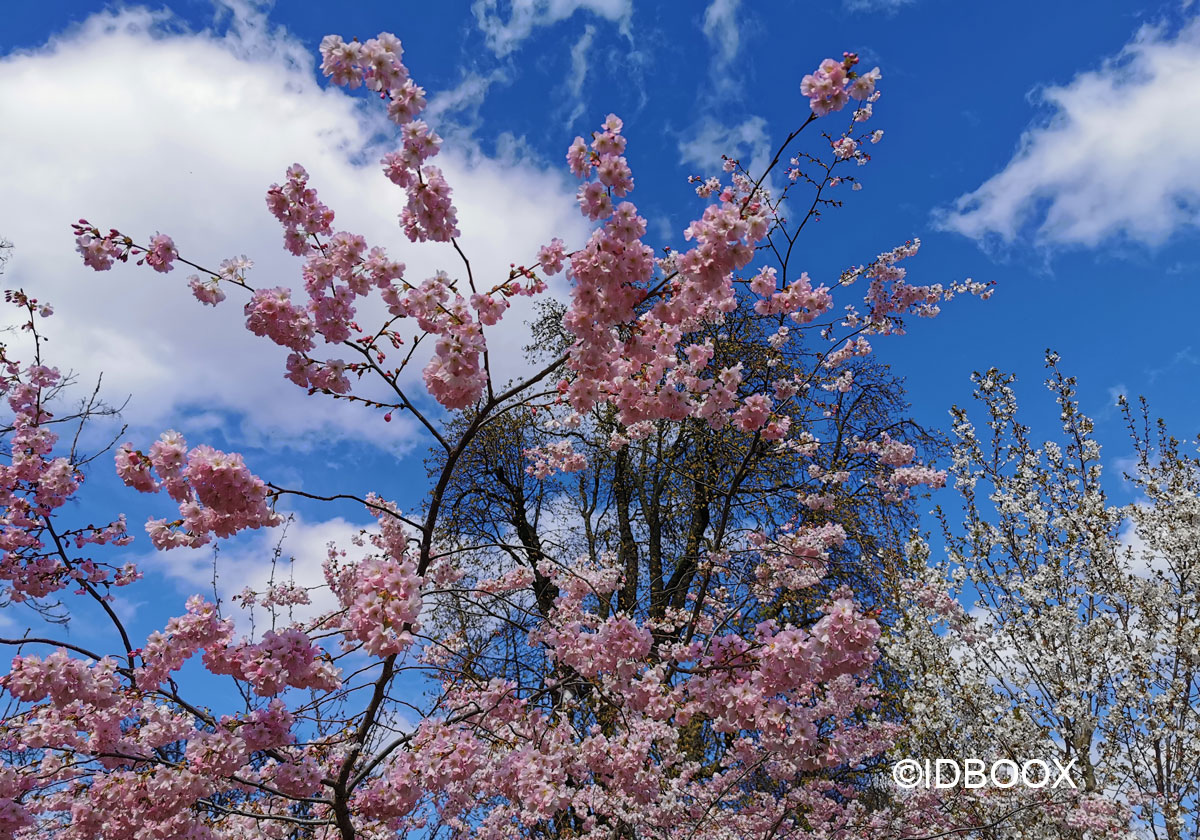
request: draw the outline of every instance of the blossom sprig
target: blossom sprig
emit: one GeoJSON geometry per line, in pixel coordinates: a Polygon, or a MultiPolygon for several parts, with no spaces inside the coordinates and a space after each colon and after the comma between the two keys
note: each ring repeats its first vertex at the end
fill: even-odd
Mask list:
{"type": "Polygon", "coordinates": [[[25,366],[11,356],[7,347],[0,344],[0,393],[10,414],[6,423],[8,463],[0,464],[0,531],[0,579],[3,595],[15,602],[40,599],[70,588],[103,600],[112,598],[105,590],[130,584],[141,576],[134,565],[105,563],[87,556],[72,556],[69,547],[79,550],[102,545],[124,546],[130,542],[123,515],[107,524],[65,527],[54,524],[51,518],[74,496],[84,481],[83,459],[73,450],[64,456],[53,453],[60,437],[53,429],[63,420],[83,422],[94,413],[110,413],[90,400],[76,416],[55,417],[55,401],[67,381],[58,369],[41,363],[43,339],[37,321],[53,314],[52,306],[18,290],[5,292],[5,301],[23,313],[22,329],[32,336],[36,362],[25,366]]]}

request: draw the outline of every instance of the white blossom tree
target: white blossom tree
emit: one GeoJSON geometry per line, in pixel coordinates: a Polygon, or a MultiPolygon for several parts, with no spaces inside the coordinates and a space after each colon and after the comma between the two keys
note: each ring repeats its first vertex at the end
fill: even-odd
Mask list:
{"type": "Polygon", "coordinates": [[[954,408],[952,472],[964,507],[961,524],[940,508],[945,556],[935,561],[927,543],[915,537],[910,545],[908,576],[898,583],[905,614],[888,643],[894,666],[911,675],[903,701],[914,731],[897,752],[921,758],[1039,759],[1071,766],[1072,786],[954,789],[940,792],[946,812],[971,813],[980,838],[1138,837],[1180,840],[1197,836],[1200,775],[1200,612],[1196,589],[1200,566],[1200,462],[1167,433],[1160,420],[1155,432],[1144,403],[1138,411],[1121,401],[1137,456],[1137,467],[1125,478],[1139,491],[1136,504],[1111,505],[1102,484],[1101,452],[1090,419],[1078,410],[1074,380],[1060,373],[1056,354],[1047,353],[1048,385],[1060,409],[1062,440],[1037,446],[1018,417],[1012,377],[994,370],[975,375],[976,397],[986,408],[988,433],[980,437],[964,409],[954,408]]]}

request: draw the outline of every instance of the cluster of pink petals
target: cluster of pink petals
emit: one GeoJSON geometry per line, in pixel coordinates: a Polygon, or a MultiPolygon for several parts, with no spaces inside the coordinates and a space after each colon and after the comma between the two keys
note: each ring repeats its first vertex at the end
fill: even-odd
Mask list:
{"type": "Polygon", "coordinates": [[[220,265],[218,273],[206,279],[196,275],[189,276],[189,286],[197,300],[205,304],[215,306],[226,298],[225,290],[220,286],[221,281],[245,285],[245,271],[254,264],[244,256],[223,260],[220,265]]]}
{"type": "Polygon", "coordinates": [[[881,75],[878,67],[864,74],[855,74],[852,69],[858,62],[858,56],[848,52],[841,62],[831,59],[824,59],[813,73],[804,76],[801,83],[801,93],[810,98],[810,105],[814,115],[821,116],[844,107],[850,99],[863,100],[870,98],[881,75]]]}
{"type": "Polygon", "coordinates": [[[76,234],[76,250],[81,255],[85,265],[97,271],[104,271],[110,269],[115,261],[126,261],[131,251],[129,242],[114,229],[104,235],[84,219],[80,219],[78,223],[73,224],[73,229],[76,234]]]}
{"type": "Polygon", "coordinates": [[[552,276],[562,271],[564,264],[565,250],[563,240],[554,237],[549,245],[542,246],[538,253],[538,262],[544,273],[548,276],[552,276]]]}
{"type": "Polygon", "coordinates": [[[137,673],[137,684],[144,689],[153,689],[166,680],[172,672],[178,671],[189,658],[198,652],[227,644],[232,630],[232,623],[227,619],[220,619],[215,605],[198,596],[194,596],[187,601],[185,615],[169,619],[165,629],[151,634],[140,651],[143,664],[137,673]]]}
{"type": "Polygon", "coordinates": [[[823,285],[814,288],[807,273],[803,273],[783,289],[778,291],[775,269],[768,267],[759,272],[751,285],[752,290],[761,296],[754,306],[756,312],[761,315],[787,314],[790,319],[799,324],[810,323],[831,309],[834,303],[829,288],[823,285]]]}
{"type": "MultiPolygon", "coordinates": [[[[739,429],[781,439],[788,428],[762,394],[744,400],[739,392],[742,377],[738,365],[705,376],[702,372],[709,359],[681,345],[684,335],[708,324],[718,323],[739,304],[733,288],[733,273],[746,265],[771,224],[771,211],[754,184],[739,175],[684,233],[695,246],[670,260],[672,273],[653,289],[660,298],[640,316],[635,310],[650,292],[655,266],[648,248],[640,242],[646,226],[628,201],[614,207],[610,197],[623,195],[633,185],[622,155],[625,145],[619,120],[611,116],[589,144],[577,137],[566,156],[573,172],[581,178],[596,177],[580,189],[580,202],[585,216],[605,221],[583,248],[572,255],[570,273],[574,283],[572,304],[563,321],[576,340],[567,361],[572,375],[563,386],[564,398],[577,413],[607,402],[615,403],[620,421],[630,427],[646,421],[700,417],[717,429],[732,421],[739,429]],[[616,327],[631,323],[629,337],[621,337],[616,327]]],[[[750,285],[761,298],[755,306],[760,315],[785,313],[801,324],[812,320],[833,306],[827,288],[812,289],[806,275],[778,292],[773,270],[763,269],[750,285]]]]}
{"type": "Polygon", "coordinates": [[[226,675],[248,682],[257,695],[267,697],[275,696],[288,688],[309,689],[319,691],[334,691],[341,685],[340,673],[323,652],[301,628],[289,627],[279,631],[270,630],[257,643],[244,640],[236,644],[209,647],[204,656],[204,662],[210,673],[226,675]]]}
{"type": "Polygon", "coordinates": [[[415,119],[425,105],[424,91],[413,83],[401,59],[403,52],[400,41],[389,32],[363,43],[347,43],[337,36],[327,36],[321,43],[322,71],[336,83],[353,88],[361,84],[389,99],[388,113],[390,118],[402,128],[400,151],[388,154],[381,162],[389,179],[406,190],[408,202],[400,217],[401,226],[411,241],[447,241],[459,235],[456,212],[451,199],[451,190],[439,168],[423,163],[437,153],[441,141],[424,122],[415,119]]]}
{"type": "Polygon", "coordinates": [[[354,571],[354,589],[347,605],[345,628],[347,636],[362,643],[366,651],[377,656],[386,656],[400,653],[414,643],[413,633],[418,629],[421,606],[421,578],[417,575],[415,566],[410,560],[388,556],[374,556],[362,560],[354,571]]]}
{"type": "MultiPolygon", "coordinates": [[[[424,382],[430,393],[445,407],[451,409],[463,408],[475,402],[486,388],[487,380],[482,364],[482,355],[486,347],[481,321],[475,319],[472,305],[453,289],[453,283],[448,275],[440,272],[416,287],[411,287],[403,293],[394,288],[384,293],[384,300],[394,316],[415,318],[423,331],[437,336],[432,357],[423,371],[424,382]]],[[[480,295],[473,299],[474,308],[480,310],[480,316],[495,324],[507,307],[490,297],[480,295]]]]}
{"type": "Polygon", "coordinates": [[[462,409],[472,404],[479,398],[488,383],[480,362],[485,342],[479,323],[471,319],[461,298],[456,298],[449,308],[444,331],[437,337],[433,357],[423,370],[423,379],[428,390],[446,409],[462,409]]]}
{"type": "Polygon", "coordinates": [[[195,547],[206,544],[213,536],[224,538],[243,530],[274,526],[283,520],[269,507],[266,483],[250,472],[240,454],[223,452],[202,444],[188,451],[183,437],[178,432],[168,431],[152,447],[148,456],[126,444],[120,447],[115,458],[117,473],[126,484],[142,492],[156,492],[165,488],[173,500],[179,503],[180,521],[151,520],[147,524],[147,530],[155,547],[161,549],[183,546],[195,547]]]}
{"type": "Polygon", "coordinates": [[[855,453],[871,456],[882,469],[875,482],[876,486],[886,491],[885,496],[890,499],[906,499],[912,488],[922,485],[937,488],[945,486],[946,472],[914,461],[916,450],[912,445],[894,439],[885,432],[872,440],[856,440],[851,448],[855,453]]]}
{"type": "Polygon", "coordinates": [[[278,287],[270,289],[261,289],[255,292],[245,306],[246,328],[256,335],[268,337],[277,344],[301,353],[313,349],[315,326],[305,309],[295,306],[291,301],[291,291],[285,288],[278,287]]]}
{"type": "Polygon", "coordinates": [[[526,472],[538,478],[545,478],[557,472],[569,473],[584,470],[587,466],[587,458],[582,454],[574,451],[572,441],[564,440],[538,447],[523,450],[523,455],[529,462],[526,467],[526,472]]]}
{"type": "Polygon", "coordinates": [[[372,494],[367,498],[380,529],[369,534],[370,545],[377,550],[354,564],[342,567],[338,562],[339,553],[331,549],[330,559],[325,565],[326,578],[344,610],[340,623],[347,639],[361,643],[368,652],[380,656],[399,654],[414,643],[423,602],[421,590],[424,580],[417,572],[410,550],[412,538],[399,518],[399,512],[394,505],[372,494]]]}
{"type": "Polygon", "coordinates": [[[329,234],[334,217],[333,211],[318,200],[316,191],[308,186],[308,173],[298,162],[287,169],[287,179],[283,185],[272,184],[267,193],[267,205],[272,214],[279,220],[285,231],[285,247],[293,254],[304,255],[314,248],[310,238],[320,234],[329,234]]]}
{"type": "Polygon", "coordinates": [[[109,657],[94,664],[70,657],[65,650],[59,650],[44,658],[17,655],[12,661],[9,673],[0,678],[0,685],[15,697],[26,702],[40,702],[48,698],[56,706],[67,706],[73,703],[85,703],[95,706],[107,706],[113,704],[119,683],[115,673],[117,662],[109,657]]]}
{"type": "Polygon", "coordinates": [[[144,257],[145,263],[157,271],[164,273],[171,271],[173,267],[172,263],[178,256],[172,238],[164,234],[156,233],[150,240],[150,248],[144,257]]]}
{"type": "Polygon", "coordinates": [[[480,581],[476,586],[479,591],[488,594],[503,594],[524,589],[534,582],[535,578],[533,570],[524,566],[520,566],[505,573],[499,577],[480,581]]]}
{"type": "Polygon", "coordinates": [[[786,528],[772,538],[761,532],[754,532],[749,535],[750,546],[761,556],[762,562],[755,571],[759,583],[769,589],[802,590],[816,585],[827,573],[830,550],[841,546],[846,542],[846,533],[839,523],[823,523],[818,525],[804,525],[797,529],[786,528]]]}

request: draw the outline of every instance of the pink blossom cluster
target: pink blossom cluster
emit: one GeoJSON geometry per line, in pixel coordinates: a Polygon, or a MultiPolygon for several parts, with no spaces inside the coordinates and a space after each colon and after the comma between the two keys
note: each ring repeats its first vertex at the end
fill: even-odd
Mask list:
{"type": "MultiPolygon", "coordinates": [[[[482,355],[486,347],[481,321],[475,320],[471,305],[453,289],[454,284],[448,275],[440,272],[416,287],[410,287],[403,293],[395,288],[384,292],[383,298],[391,314],[397,317],[413,317],[424,332],[437,336],[432,357],[423,370],[423,379],[430,393],[445,407],[451,409],[465,408],[480,397],[487,385],[487,377],[482,365],[482,355]]],[[[474,299],[477,308],[486,312],[486,318],[493,323],[499,320],[505,308],[489,297],[479,296],[474,299]]]]}
{"type": "Polygon", "coordinates": [[[533,570],[525,566],[521,566],[510,570],[495,578],[483,580],[477,583],[477,588],[480,592],[497,595],[525,589],[536,579],[533,570]]]}
{"type": "Polygon", "coordinates": [[[847,52],[841,62],[828,58],[822,61],[816,71],[803,77],[801,84],[801,93],[809,98],[812,111],[817,117],[842,109],[851,99],[864,100],[870,98],[881,75],[878,67],[864,74],[856,74],[852,69],[858,62],[858,56],[847,52]]]}
{"type": "Polygon", "coordinates": [[[847,339],[842,347],[826,356],[822,363],[824,367],[832,370],[852,358],[865,356],[870,354],[872,348],[867,339],[861,337],[856,339],[847,339]]]}
{"type": "Polygon", "coordinates": [[[76,236],[76,250],[82,257],[84,264],[96,271],[104,271],[110,269],[114,261],[126,261],[132,249],[132,242],[114,229],[103,235],[85,219],[81,219],[72,226],[76,236]]]}
{"type": "Polygon", "coordinates": [[[205,279],[196,274],[189,277],[189,287],[192,291],[194,296],[202,303],[215,306],[227,297],[220,285],[221,281],[246,287],[245,271],[253,266],[253,262],[244,256],[223,260],[220,265],[218,273],[205,279]]]}
{"type": "Polygon", "coordinates": [[[335,84],[353,89],[361,84],[370,90],[386,94],[394,99],[396,93],[410,84],[408,72],[402,61],[403,49],[400,40],[390,33],[382,33],[377,37],[364,42],[353,41],[348,43],[336,35],[328,35],[322,41],[319,48],[323,61],[321,67],[323,73],[332,79],[335,84]]]}
{"type": "Polygon", "coordinates": [[[289,687],[322,691],[335,691],[341,684],[339,671],[302,628],[289,627],[279,631],[272,630],[265,633],[259,642],[244,641],[234,644],[209,647],[204,656],[205,667],[214,674],[230,675],[237,679],[248,682],[256,694],[266,697],[276,696],[289,687]]]}
{"type": "Polygon", "coordinates": [[[310,240],[311,237],[331,233],[334,212],[319,200],[316,191],[308,186],[308,174],[304,167],[297,163],[288,168],[284,185],[272,184],[268,190],[266,199],[268,208],[284,227],[284,240],[287,250],[296,255],[304,255],[316,247],[310,240]]]}
{"type": "Polygon", "coordinates": [[[734,426],[744,432],[753,432],[763,428],[771,418],[772,406],[771,398],[767,395],[762,393],[748,395],[743,401],[741,406],[731,416],[731,420],[734,426]]]}
{"type": "Polygon", "coordinates": [[[538,447],[523,450],[523,455],[530,462],[525,468],[527,473],[540,479],[545,478],[557,472],[569,473],[587,469],[587,456],[574,451],[572,440],[564,440],[538,447]]]}
{"type": "Polygon", "coordinates": [[[925,485],[935,488],[944,486],[947,472],[924,465],[911,465],[913,466],[898,467],[891,471],[888,477],[888,483],[897,488],[909,488],[920,485],[925,485]]]}
{"type": "MultiPolygon", "coordinates": [[[[580,203],[586,217],[605,221],[583,248],[572,255],[570,273],[576,285],[564,323],[576,339],[567,361],[573,375],[563,387],[564,397],[576,412],[588,411],[599,403],[614,402],[622,423],[631,426],[650,420],[701,417],[719,429],[733,417],[742,430],[754,431],[774,422],[762,399],[738,406],[739,368],[728,368],[709,378],[700,373],[712,355],[688,348],[686,364],[681,361],[683,336],[707,324],[718,323],[738,306],[731,275],[752,259],[754,244],[766,235],[772,214],[753,182],[738,176],[684,233],[695,246],[671,260],[672,273],[654,289],[659,299],[639,316],[635,309],[648,296],[655,266],[650,250],[640,240],[646,225],[628,201],[614,207],[610,196],[623,196],[633,186],[624,157],[625,141],[620,120],[611,115],[589,144],[577,137],[568,154],[568,163],[577,177],[597,176],[580,190],[580,203]],[[616,326],[631,324],[628,338],[619,337],[616,326]]],[[[774,424],[771,433],[781,437],[786,428],[774,424]]]]}
{"type": "Polygon", "coordinates": [[[876,439],[857,441],[853,446],[853,451],[857,453],[874,455],[879,463],[891,467],[899,467],[911,463],[916,453],[915,447],[893,438],[886,432],[882,432],[876,439]]]}
{"type": "Polygon", "coordinates": [[[343,566],[340,562],[341,553],[331,546],[329,559],[325,565],[326,579],[344,610],[340,623],[348,639],[359,642],[373,655],[386,656],[399,653],[413,644],[423,603],[421,590],[424,580],[418,573],[410,553],[412,538],[400,518],[401,514],[395,505],[372,494],[366,498],[379,524],[378,530],[367,534],[367,540],[376,551],[356,563],[343,566]]]}
{"type": "Polygon", "coordinates": [[[485,342],[480,324],[471,318],[461,297],[456,297],[442,322],[446,331],[439,334],[434,346],[434,355],[423,370],[423,380],[430,393],[447,409],[460,409],[468,407],[480,397],[487,385],[486,375],[480,363],[485,342]]]}
{"type": "Polygon", "coordinates": [[[222,452],[203,444],[187,451],[185,439],[178,432],[168,431],[152,447],[148,456],[126,444],[119,449],[115,458],[117,472],[126,485],[147,493],[166,489],[171,498],[179,503],[180,521],[151,520],[147,524],[147,530],[155,547],[161,549],[183,546],[195,547],[206,544],[213,536],[224,538],[242,530],[273,526],[283,520],[269,507],[266,483],[250,472],[240,454],[222,452]],[[161,480],[161,484],[153,478],[156,473],[161,480]]]}
{"type": "Polygon", "coordinates": [[[311,756],[305,755],[297,761],[277,762],[268,764],[263,775],[276,789],[291,797],[310,797],[318,793],[322,787],[322,780],[326,775],[317,761],[311,756]]]}
{"type": "Polygon", "coordinates": [[[137,685],[144,690],[154,689],[166,680],[172,672],[178,671],[189,658],[203,650],[220,648],[228,643],[232,629],[232,622],[219,617],[216,606],[197,595],[188,599],[185,615],[171,618],[163,631],[154,631],[139,652],[143,665],[137,670],[137,685]]]}
{"type": "Polygon", "coordinates": [[[913,461],[917,450],[911,445],[894,439],[885,431],[873,440],[856,440],[851,451],[871,456],[882,469],[875,482],[876,486],[887,491],[884,495],[890,499],[908,498],[911,488],[922,485],[937,488],[944,487],[947,472],[913,461]]]}
{"type": "Polygon", "coordinates": [[[39,702],[48,698],[53,704],[62,707],[77,703],[85,703],[95,707],[105,707],[114,704],[119,682],[116,673],[117,661],[106,657],[93,665],[71,657],[62,649],[44,658],[17,655],[12,661],[9,673],[0,678],[0,686],[17,698],[26,702],[39,702]]]}
{"type": "Polygon", "coordinates": [[[548,276],[552,276],[562,271],[564,266],[565,250],[563,240],[554,237],[549,245],[542,246],[538,253],[538,262],[544,273],[548,276]]]}
{"type": "Polygon", "coordinates": [[[583,632],[587,625],[582,621],[569,623],[541,637],[554,645],[556,659],[585,677],[595,677],[606,673],[619,680],[627,680],[640,671],[651,648],[652,639],[650,631],[622,615],[612,617],[596,626],[593,632],[583,632]]]}
{"type": "Polygon", "coordinates": [[[197,731],[188,739],[185,758],[189,770],[201,776],[219,778],[233,774],[249,761],[249,753],[244,742],[229,728],[218,726],[213,731],[203,730],[197,731]]]}
{"type": "Polygon", "coordinates": [[[843,273],[842,282],[846,286],[865,275],[871,281],[864,299],[869,311],[863,316],[853,306],[849,306],[842,325],[863,331],[884,335],[905,333],[903,316],[933,317],[940,313],[940,303],[951,299],[960,294],[970,294],[986,300],[993,292],[993,284],[976,282],[969,279],[946,286],[939,284],[917,286],[906,281],[907,269],[897,263],[914,256],[920,248],[920,239],[915,239],[877,256],[871,264],[854,268],[843,273]]]}
{"type": "Polygon", "coordinates": [[[811,323],[833,307],[833,299],[827,286],[821,285],[814,288],[808,274],[802,272],[798,278],[790,283],[783,290],[778,290],[775,268],[767,267],[760,271],[751,282],[751,289],[761,297],[754,304],[755,311],[761,315],[772,315],[787,314],[790,319],[799,324],[811,323]]]}
{"type": "Polygon", "coordinates": [[[789,526],[773,537],[757,530],[749,535],[750,545],[763,560],[756,570],[756,576],[760,584],[769,589],[783,589],[802,590],[816,585],[826,574],[831,549],[842,546],[846,540],[845,529],[838,523],[825,523],[817,525],[805,525],[795,529],[789,526]]]}
{"type": "Polygon", "coordinates": [[[369,248],[363,236],[339,231],[320,247],[310,252],[301,271],[308,300],[304,309],[291,303],[289,290],[272,290],[273,301],[269,298],[252,310],[251,306],[262,293],[257,291],[246,309],[248,327],[257,334],[268,335],[273,341],[294,351],[287,359],[288,378],[300,386],[343,394],[350,390],[350,383],[345,374],[349,366],[339,359],[318,362],[308,357],[307,352],[313,348],[313,339],[317,333],[329,344],[345,343],[352,337],[356,313],[356,298],[368,295],[375,288],[393,292],[395,281],[403,279],[404,265],[391,260],[382,248],[369,248]]]}
{"type": "Polygon", "coordinates": [[[255,292],[245,306],[246,326],[255,335],[268,337],[275,343],[301,353],[313,349],[315,326],[307,311],[292,303],[290,290],[280,287],[269,289],[261,289],[255,292]]]}
{"type": "Polygon", "coordinates": [[[150,266],[155,270],[165,274],[173,269],[172,263],[178,256],[173,240],[165,234],[157,233],[150,238],[150,247],[144,258],[146,264],[150,266]]]}
{"type": "Polygon", "coordinates": [[[361,84],[389,99],[388,113],[393,122],[401,126],[401,149],[385,156],[381,162],[389,179],[406,190],[408,202],[400,217],[401,226],[411,241],[448,241],[459,235],[456,211],[451,200],[451,190],[441,170],[424,162],[436,155],[441,141],[424,122],[415,119],[425,105],[424,91],[413,83],[401,59],[403,52],[400,41],[391,33],[383,33],[363,44],[356,42],[347,43],[337,36],[326,36],[321,45],[322,71],[337,84],[354,88],[361,84]]]}
{"type": "Polygon", "coordinates": [[[238,735],[250,751],[256,751],[283,746],[293,743],[296,737],[292,730],[296,718],[280,698],[273,698],[265,708],[257,709],[239,718],[228,716],[222,717],[221,724],[227,727],[236,727],[238,735]]]}
{"type": "MultiPolygon", "coordinates": [[[[407,188],[408,203],[400,215],[401,226],[410,241],[436,241],[447,242],[461,234],[457,226],[457,212],[452,201],[452,191],[440,167],[428,165],[421,168],[407,188]]],[[[386,160],[390,177],[395,181],[395,162],[386,160]]]]}
{"type": "Polygon", "coordinates": [[[261,593],[255,591],[249,587],[244,588],[238,595],[232,597],[246,607],[251,607],[258,605],[269,608],[288,606],[306,605],[311,603],[311,597],[307,589],[294,581],[290,580],[266,587],[265,591],[261,593]]]}
{"type": "Polygon", "coordinates": [[[847,592],[825,607],[826,614],[813,627],[811,633],[821,646],[826,659],[838,673],[847,675],[859,672],[874,662],[880,654],[874,645],[881,634],[878,623],[860,612],[847,592]]]}
{"type": "Polygon", "coordinates": [[[366,558],[354,569],[354,589],[347,605],[345,628],[348,637],[362,643],[365,649],[374,656],[386,656],[400,653],[414,642],[413,634],[419,627],[418,621],[422,605],[421,581],[412,562],[406,559],[383,556],[366,558]]]}
{"type": "MultiPolygon", "coordinates": [[[[361,787],[356,794],[354,802],[355,810],[370,819],[391,822],[406,816],[414,810],[422,795],[422,763],[412,759],[410,754],[404,753],[391,762],[386,773],[374,777],[361,787]]],[[[448,756],[454,756],[456,752],[450,751],[448,756]]]]}

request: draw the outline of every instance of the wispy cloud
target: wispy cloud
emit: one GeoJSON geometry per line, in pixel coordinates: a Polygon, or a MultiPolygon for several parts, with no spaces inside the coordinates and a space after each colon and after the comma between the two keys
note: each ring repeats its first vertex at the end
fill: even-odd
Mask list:
{"type": "Polygon", "coordinates": [[[1177,351],[1165,365],[1147,370],[1148,382],[1152,384],[1162,376],[1183,366],[1192,367],[1200,365],[1200,359],[1189,345],[1177,351]]]}
{"type": "Polygon", "coordinates": [[[843,0],[843,6],[847,11],[859,13],[894,14],[904,7],[912,4],[915,0],[843,0]]]}
{"type": "Polygon", "coordinates": [[[547,26],[566,20],[578,12],[585,11],[614,24],[627,39],[631,39],[632,0],[513,0],[506,4],[508,11],[507,17],[502,13],[500,0],[477,0],[472,6],[472,11],[490,49],[499,57],[504,57],[516,50],[538,28],[547,26]]]}
{"type": "Polygon", "coordinates": [[[583,97],[584,87],[589,71],[588,54],[593,42],[596,30],[594,26],[588,24],[583,34],[571,49],[571,73],[567,81],[568,92],[573,106],[567,121],[568,128],[584,115],[586,105],[583,97]]]}
{"type": "Polygon", "coordinates": [[[731,74],[741,46],[739,13],[740,0],[712,0],[705,12],[702,27],[703,32],[714,50],[710,71],[717,89],[727,89],[734,84],[731,74]]]}
{"type": "Polygon", "coordinates": [[[1016,153],[1003,170],[935,215],[940,226],[976,239],[1009,243],[1028,236],[1041,246],[1096,246],[1111,238],[1124,238],[1151,246],[1162,244],[1175,232],[1200,225],[1200,108],[1200,19],[1193,20],[1173,34],[1164,25],[1144,26],[1118,55],[1107,60],[1096,70],[1080,73],[1067,85],[1045,87],[1036,96],[1053,110],[1049,118],[1026,129],[1016,153]]]}
{"type": "Polygon", "coordinates": [[[762,117],[753,116],[736,125],[729,126],[711,118],[703,119],[685,140],[679,141],[680,163],[696,165],[703,175],[715,174],[721,167],[723,154],[742,161],[743,166],[753,172],[764,170],[769,159],[770,148],[766,122],[762,117]]]}
{"type": "Polygon", "coordinates": [[[508,74],[502,69],[498,68],[486,74],[464,70],[461,80],[457,86],[438,92],[430,97],[423,118],[431,124],[437,126],[437,130],[449,143],[475,144],[475,133],[480,123],[479,112],[493,85],[509,82],[508,74]]]}

